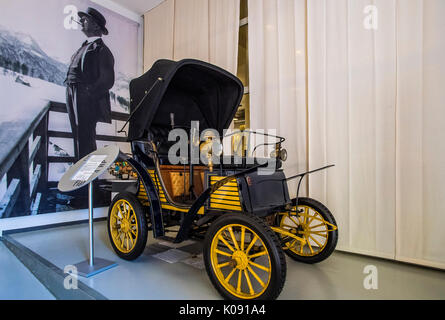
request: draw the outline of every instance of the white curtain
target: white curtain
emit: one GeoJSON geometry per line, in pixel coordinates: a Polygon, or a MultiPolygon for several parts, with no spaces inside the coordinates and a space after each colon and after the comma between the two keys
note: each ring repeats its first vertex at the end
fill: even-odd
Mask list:
{"type": "Polygon", "coordinates": [[[233,74],[237,75],[238,57],[238,47],[240,12],[240,0],[209,0],[209,62],[227,70],[233,74]]]}
{"type": "Polygon", "coordinates": [[[165,0],[159,5],[144,15],[144,72],[150,69],[154,62],[160,59],[172,59],[174,50],[174,34],[175,0],[165,0]]]}
{"type": "MultiPolygon", "coordinates": [[[[250,97],[251,129],[275,129],[277,134],[286,137],[286,141],[284,145],[288,152],[288,159],[284,164],[285,172],[289,175],[306,171],[307,166],[306,127],[306,84],[305,15],[305,0],[249,0],[248,4],[249,12],[249,73],[250,83],[249,87],[250,97]]],[[[296,191],[296,182],[289,183],[290,194],[295,197],[296,191]]],[[[306,193],[306,184],[303,183],[302,194],[306,193]]]]}
{"type": "Polygon", "coordinates": [[[240,0],[166,0],[144,15],[145,25],[144,62],[145,70],[149,69],[155,61],[161,58],[177,60],[188,58],[203,60],[219,66],[236,75],[237,66],[240,0]]]}
{"type": "Polygon", "coordinates": [[[186,58],[194,58],[205,61],[209,61],[209,7],[208,0],[175,0],[175,19],[174,54],[174,60],[180,60],[186,58]]]}
{"type": "Polygon", "coordinates": [[[445,0],[416,0],[408,1],[398,0],[397,5],[397,47],[398,53],[397,76],[397,151],[396,156],[397,176],[396,256],[399,260],[429,265],[445,269],[445,233],[443,229],[445,222],[445,136],[445,66],[444,62],[445,42],[444,32],[445,28],[445,0]]]}
{"type": "Polygon", "coordinates": [[[249,38],[252,123],[257,126],[274,127],[292,131],[295,141],[294,148],[307,157],[296,158],[298,163],[307,162],[310,169],[333,163],[337,167],[310,176],[309,195],[320,200],[331,209],[339,225],[340,235],[338,248],[342,250],[445,268],[445,234],[441,229],[445,222],[445,143],[445,91],[442,87],[445,82],[445,64],[442,59],[445,48],[444,30],[445,0],[314,0],[304,1],[250,0],[249,5],[249,38]],[[365,28],[364,22],[371,12],[365,10],[369,5],[377,9],[378,21],[377,30],[365,28]],[[307,52],[303,44],[303,57],[307,55],[306,64],[296,68],[292,61],[300,61],[298,43],[302,43],[307,33],[307,52]],[[295,84],[297,78],[302,85],[296,100],[282,98],[295,84]],[[298,113],[302,114],[299,118],[308,121],[297,126],[295,120],[298,113]],[[307,101],[304,93],[304,80],[307,75],[307,101]],[[307,25],[302,24],[307,13],[307,25]],[[294,25],[282,26],[294,20],[294,25]],[[287,10],[279,10],[287,5],[287,10]]]}

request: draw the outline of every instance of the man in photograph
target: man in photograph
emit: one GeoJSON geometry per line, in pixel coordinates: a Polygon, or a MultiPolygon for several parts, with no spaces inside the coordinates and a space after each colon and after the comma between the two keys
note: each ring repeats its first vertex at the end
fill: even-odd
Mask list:
{"type": "Polygon", "coordinates": [[[113,87],[115,79],[114,70],[114,58],[112,53],[102,40],[102,36],[108,34],[106,27],[106,20],[102,14],[93,8],[88,8],[86,12],[77,12],[82,26],[82,31],[88,38],[72,57],[65,82],[67,89],[67,109],[73,134],[74,144],[74,150],[76,161],[82,158],[97,149],[96,142],[96,126],[97,122],[111,123],[111,107],[109,90],[113,87]]]}

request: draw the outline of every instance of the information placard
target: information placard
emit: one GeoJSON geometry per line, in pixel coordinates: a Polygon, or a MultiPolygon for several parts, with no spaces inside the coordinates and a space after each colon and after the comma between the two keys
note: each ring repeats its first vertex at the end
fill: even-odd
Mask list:
{"type": "Polygon", "coordinates": [[[91,155],[86,161],[79,169],[74,175],[71,179],[73,181],[87,181],[96,171],[100,166],[105,164],[106,163],[105,159],[107,158],[107,155],[91,155]]]}
{"type": "Polygon", "coordinates": [[[120,152],[118,146],[111,145],[95,151],[80,160],[68,169],[62,177],[58,184],[58,189],[62,192],[68,192],[76,190],[88,184],[99,177],[103,173],[113,164],[119,155],[120,152]]]}

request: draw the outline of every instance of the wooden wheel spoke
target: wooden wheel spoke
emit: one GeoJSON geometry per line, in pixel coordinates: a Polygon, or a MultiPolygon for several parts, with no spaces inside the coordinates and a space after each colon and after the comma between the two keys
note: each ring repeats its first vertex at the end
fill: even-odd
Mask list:
{"type": "Polygon", "coordinates": [[[325,223],[321,223],[319,224],[314,226],[310,226],[309,224],[309,227],[310,229],[314,229],[322,226],[325,226],[325,223]]]}
{"type": "Polygon", "coordinates": [[[126,207],[124,203],[122,203],[119,208],[121,209],[120,212],[122,216],[122,218],[125,218],[126,216],[126,207]]]}
{"type": "Polygon", "coordinates": [[[249,255],[248,258],[256,258],[267,254],[267,252],[268,251],[264,250],[258,253],[252,254],[254,255],[249,255]]]}
{"type": "Polygon", "coordinates": [[[223,232],[221,234],[226,241],[233,247],[234,247],[234,244],[232,239],[230,235],[231,234],[227,234],[227,230],[223,230],[223,232]]]}
{"type": "Polygon", "coordinates": [[[248,274],[247,269],[244,269],[244,274],[246,278],[248,284],[249,290],[251,295],[254,295],[255,292],[254,292],[250,278],[248,274]]]}
{"type": "Polygon", "coordinates": [[[232,257],[232,254],[216,249],[215,248],[215,252],[222,255],[229,257],[232,257]]]}
{"type": "Polygon", "coordinates": [[[225,262],[217,265],[218,268],[222,268],[230,265],[231,261],[227,261],[229,262],[225,262]]]}
{"type": "MultiPolygon", "coordinates": [[[[289,219],[297,226],[301,224],[301,222],[300,221],[296,222],[293,218],[289,216],[289,219]]],[[[298,220],[300,219],[298,218],[297,218],[298,220]]]]}
{"type": "Polygon", "coordinates": [[[323,247],[315,238],[310,235],[309,236],[310,240],[311,238],[321,249],[323,247]]]}
{"type": "Polygon", "coordinates": [[[308,218],[307,226],[311,225],[309,224],[312,223],[312,221],[314,221],[315,216],[310,216],[309,220],[308,218]]]}
{"type": "Polygon", "coordinates": [[[239,244],[238,243],[235,237],[233,232],[232,227],[229,227],[228,229],[232,240],[234,244],[236,249],[239,250],[240,250],[239,244]]]}
{"type": "Polygon", "coordinates": [[[242,227],[241,230],[241,245],[240,243],[241,249],[240,247],[241,251],[244,251],[245,234],[245,227],[242,227]]]}
{"type": "Polygon", "coordinates": [[[120,209],[121,207],[121,211],[120,212],[122,216],[122,218],[126,218],[126,209],[125,204],[121,204],[120,209]]]}
{"type": "Polygon", "coordinates": [[[229,274],[224,280],[226,283],[229,283],[230,280],[233,275],[237,269],[235,268],[233,268],[233,269],[229,274]]]}
{"type": "Polygon", "coordinates": [[[317,214],[312,220],[313,221],[317,221],[321,222],[325,224],[326,222],[323,218],[318,216],[317,214]]]}
{"type": "Polygon", "coordinates": [[[118,220],[122,220],[121,219],[117,213],[113,210],[112,215],[114,217],[118,220]]]}
{"type": "Polygon", "coordinates": [[[131,247],[133,247],[135,243],[135,238],[134,240],[130,231],[129,233],[128,233],[131,244],[131,247]]]}
{"type": "Polygon", "coordinates": [[[121,205],[120,204],[116,207],[118,208],[118,211],[121,215],[123,217],[119,219],[121,220],[124,216],[124,215],[121,209],[121,205]]]}
{"type": "Polygon", "coordinates": [[[133,210],[129,207],[127,209],[126,215],[127,214],[126,218],[128,219],[126,220],[130,220],[130,216],[133,214],[133,210]]]}
{"type": "Polygon", "coordinates": [[[223,235],[219,235],[218,238],[221,241],[233,252],[235,252],[235,251],[231,245],[221,236],[223,235]]]}
{"type": "Polygon", "coordinates": [[[242,272],[243,271],[239,270],[238,277],[237,285],[237,289],[236,289],[238,293],[241,293],[241,286],[242,272]]]}
{"type": "Polygon", "coordinates": [[[309,240],[308,239],[307,243],[310,250],[313,255],[314,251],[311,245],[309,240]]]}
{"type": "Polygon", "coordinates": [[[260,278],[253,270],[250,266],[247,266],[248,271],[250,272],[262,287],[263,289],[265,286],[265,284],[260,278]]]}
{"type": "Polygon", "coordinates": [[[327,238],[327,235],[326,231],[309,231],[310,234],[315,234],[315,235],[327,238]]]}
{"type": "Polygon", "coordinates": [[[129,242],[129,237],[127,232],[125,235],[127,247],[127,251],[128,250],[130,249],[129,242]]]}
{"type": "Polygon", "coordinates": [[[268,273],[270,272],[270,268],[268,268],[264,266],[258,264],[251,261],[249,261],[249,265],[250,264],[255,267],[264,271],[268,272],[268,273]]]}
{"type": "Polygon", "coordinates": [[[253,239],[250,243],[248,247],[245,251],[246,254],[248,254],[250,250],[253,246],[257,240],[258,238],[258,237],[256,234],[253,239]]]}

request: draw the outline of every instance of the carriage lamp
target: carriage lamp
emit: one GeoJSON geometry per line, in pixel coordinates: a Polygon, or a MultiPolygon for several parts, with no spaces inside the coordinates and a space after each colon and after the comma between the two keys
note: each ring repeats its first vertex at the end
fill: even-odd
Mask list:
{"type": "Polygon", "coordinates": [[[282,161],[284,162],[286,161],[288,156],[287,151],[286,149],[277,148],[277,149],[272,151],[270,155],[271,158],[277,158],[282,161]]]}
{"type": "Polygon", "coordinates": [[[280,150],[279,155],[279,159],[284,162],[287,160],[288,155],[287,150],[283,148],[283,149],[280,150]]]}
{"type": "Polygon", "coordinates": [[[202,155],[203,153],[206,157],[208,162],[209,171],[213,173],[213,155],[218,156],[222,155],[222,145],[215,140],[213,140],[217,137],[211,132],[207,132],[204,134],[205,142],[201,145],[200,150],[202,155]]]}

